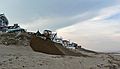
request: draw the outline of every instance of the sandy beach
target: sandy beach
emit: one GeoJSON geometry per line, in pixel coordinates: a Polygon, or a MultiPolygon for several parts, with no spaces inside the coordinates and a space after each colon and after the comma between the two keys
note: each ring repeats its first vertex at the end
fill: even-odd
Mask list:
{"type": "Polygon", "coordinates": [[[114,55],[115,56],[108,54],[110,55],[106,54],[96,54],[88,53],[88,55],[92,55],[94,57],[82,57],[68,56],[54,55],[50,55],[42,53],[35,52],[28,46],[21,46],[9,45],[11,46],[0,45],[0,69],[120,69],[120,56],[114,55]]]}

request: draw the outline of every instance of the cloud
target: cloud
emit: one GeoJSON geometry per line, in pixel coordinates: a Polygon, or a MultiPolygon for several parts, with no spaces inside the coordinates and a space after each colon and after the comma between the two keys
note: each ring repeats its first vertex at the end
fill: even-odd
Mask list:
{"type": "Polygon", "coordinates": [[[57,23],[55,22],[59,20],[60,19],[46,17],[43,17],[39,18],[30,22],[28,22],[20,25],[22,26],[22,27],[27,29],[29,31],[33,31],[34,32],[38,30],[43,29],[44,30],[45,29],[49,29],[49,27],[50,27],[55,23],[57,23]]]}
{"type": "Polygon", "coordinates": [[[90,19],[94,21],[95,20],[100,20],[108,18],[116,14],[120,13],[120,5],[115,6],[109,7],[103,9],[99,12],[97,17],[95,17],[92,19],[90,19]]]}
{"type": "Polygon", "coordinates": [[[120,30],[120,25],[119,21],[111,19],[106,19],[110,17],[111,17],[116,14],[118,14],[120,10],[119,11],[120,6],[119,5],[117,6],[108,7],[101,9],[98,13],[98,15],[83,22],[79,22],[71,26],[70,26],[56,30],[58,33],[58,34],[63,36],[63,38],[66,38],[74,41],[80,44],[84,47],[90,49],[100,51],[115,51],[120,50],[120,33],[119,28],[120,30]]]}
{"type": "Polygon", "coordinates": [[[91,11],[89,12],[88,12],[81,14],[72,16],[68,16],[56,17],[45,17],[33,18],[31,21],[27,22],[23,23],[25,24],[21,23],[19,24],[24,28],[28,29],[28,31],[35,31],[39,29],[41,30],[46,29],[50,29],[54,31],[54,30],[68,26],[72,25],[78,22],[83,22],[81,21],[87,20],[92,17],[96,16],[96,14],[91,11]]]}
{"type": "MultiPolygon", "coordinates": [[[[33,17],[38,17],[36,18],[43,17],[53,17],[51,16],[58,17],[69,17],[74,16],[78,14],[80,14],[80,15],[87,11],[87,12],[92,11],[90,10],[97,11],[99,9],[113,4],[117,2],[113,0],[86,0],[59,0],[60,1],[56,0],[14,0],[10,1],[6,0],[2,1],[4,0],[0,0],[0,4],[1,10],[0,8],[1,13],[5,13],[10,19],[9,19],[11,22],[12,23],[16,21],[19,21],[21,23],[26,23],[26,21],[29,22],[32,18],[33,17]]],[[[34,21],[36,21],[35,19],[34,21]]]]}

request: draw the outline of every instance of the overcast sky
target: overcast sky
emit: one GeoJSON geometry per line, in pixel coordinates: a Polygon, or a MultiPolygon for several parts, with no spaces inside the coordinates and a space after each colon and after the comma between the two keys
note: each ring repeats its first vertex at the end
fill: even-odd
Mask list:
{"type": "Polygon", "coordinates": [[[86,48],[98,51],[120,51],[120,0],[0,0],[0,13],[4,13],[7,17],[10,25],[17,23],[21,25],[21,27],[28,29],[28,31],[35,31],[39,29],[41,31],[45,29],[50,29],[58,32],[59,36],[61,36],[72,41],[76,42],[86,48]]]}

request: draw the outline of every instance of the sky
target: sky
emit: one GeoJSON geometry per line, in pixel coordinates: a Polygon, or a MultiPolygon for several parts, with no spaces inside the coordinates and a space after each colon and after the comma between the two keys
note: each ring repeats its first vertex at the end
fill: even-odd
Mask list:
{"type": "Polygon", "coordinates": [[[29,31],[35,31],[39,30],[42,31],[45,29],[49,29],[58,33],[58,37],[59,36],[77,43],[83,47],[91,50],[100,51],[107,51],[105,52],[112,51],[120,51],[120,8],[120,0],[11,0],[0,0],[0,13],[4,13],[8,19],[9,20],[9,24],[12,25],[15,23],[21,24],[19,25],[29,31]]]}

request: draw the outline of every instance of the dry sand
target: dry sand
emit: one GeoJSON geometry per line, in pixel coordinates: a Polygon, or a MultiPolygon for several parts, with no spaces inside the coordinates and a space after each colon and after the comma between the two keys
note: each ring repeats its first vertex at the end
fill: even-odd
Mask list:
{"type": "MultiPolygon", "coordinates": [[[[114,55],[102,54],[98,54],[88,53],[86,54],[91,55],[94,57],[80,57],[68,56],[52,55],[45,54],[41,53],[35,52],[29,47],[31,46],[11,46],[13,45],[8,46],[0,45],[0,69],[120,69],[120,56],[115,55],[113,56],[114,55]]],[[[83,51],[82,53],[84,53],[83,51]]]]}

